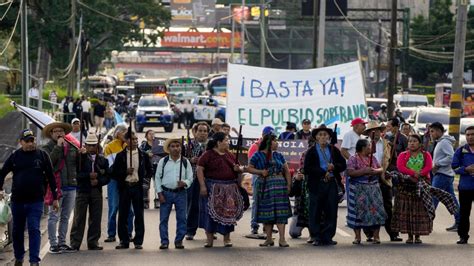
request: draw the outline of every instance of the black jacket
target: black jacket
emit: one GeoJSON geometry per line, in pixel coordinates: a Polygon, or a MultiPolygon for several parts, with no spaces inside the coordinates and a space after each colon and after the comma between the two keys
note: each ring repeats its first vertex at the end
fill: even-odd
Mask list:
{"type": "MultiPolygon", "coordinates": [[[[77,188],[77,192],[88,193],[91,191],[92,186],[90,182],[90,174],[92,171],[92,159],[90,155],[86,154],[81,154],[81,167],[79,170],[79,163],[76,164],[78,165],[77,184],[78,184],[77,188]]],[[[110,169],[108,164],[108,160],[101,155],[97,155],[95,165],[94,170],[97,174],[98,185],[95,187],[102,191],[102,186],[108,184],[110,180],[110,169]]]]}
{"type": "MultiPolygon", "coordinates": [[[[320,163],[318,154],[316,151],[316,145],[307,150],[304,162],[304,173],[307,177],[308,190],[313,193],[317,193],[318,186],[320,179],[324,178],[326,172],[320,167],[320,163]]],[[[345,171],[347,166],[346,161],[341,154],[340,150],[337,147],[331,148],[332,145],[330,145],[332,161],[335,167],[333,173],[336,180],[339,186],[342,186],[341,172],[345,171]]]]}
{"type": "MultiPolygon", "coordinates": [[[[119,153],[118,153],[112,166],[112,178],[117,179],[119,187],[125,187],[125,180],[127,176],[127,170],[128,166],[127,161],[127,153],[130,152],[128,149],[125,149],[119,153]]],[[[139,161],[138,174],[140,184],[143,184],[143,180],[146,178],[151,178],[153,174],[153,169],[148,156],[138,148],[139,161]]],[[[137,166],[133,166],[134,168],[137,166]]]]}

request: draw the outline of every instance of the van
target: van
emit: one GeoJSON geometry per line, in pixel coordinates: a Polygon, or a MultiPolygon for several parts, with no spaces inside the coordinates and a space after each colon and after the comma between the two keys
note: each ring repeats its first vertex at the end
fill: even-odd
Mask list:
{"type": "Polygon", "coordinates": [[[395,94],[394,97],[394,101],[397,106],[404,107],[428,106],[429,103],[426,95],[408,94],[395,94]]]}

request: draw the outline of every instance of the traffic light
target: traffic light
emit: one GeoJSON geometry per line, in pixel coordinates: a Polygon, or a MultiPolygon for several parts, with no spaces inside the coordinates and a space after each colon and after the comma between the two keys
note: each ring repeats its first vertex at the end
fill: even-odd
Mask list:
{"type": "MultiPolygon", "coordinates": [[[[326,1],[326,16],[342,16],[342,15],[336,4],[338,5],[345,17],[346,15],[347,17],[347,11],[348,1],[346,0],[318,0],[321,1],[326,1]]],[[[314,0],[302,0],[302,13],[301,11],[302,16],[313,16],[313,14],[314,0]]],[[[319,11],[319,6],[318,8],[318,13],[319,11]]]]}

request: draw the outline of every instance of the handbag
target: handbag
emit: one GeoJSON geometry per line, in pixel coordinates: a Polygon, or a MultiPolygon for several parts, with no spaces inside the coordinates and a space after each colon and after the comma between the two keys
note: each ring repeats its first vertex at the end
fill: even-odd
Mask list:
{"type": "Polygon", "coordinates": [[[238,187],[239,191],[242,196],[244,204],[244,211],[248,210],[250,206],[250,201],[249,196],[246,190],[242,186],[238,185],[238,187]]]}

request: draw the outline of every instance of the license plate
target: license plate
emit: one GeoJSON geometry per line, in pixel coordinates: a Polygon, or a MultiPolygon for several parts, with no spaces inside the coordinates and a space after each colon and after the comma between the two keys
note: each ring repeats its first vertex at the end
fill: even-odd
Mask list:
{"type": "Polygon", "coordinates": [[[156,122],[159,120],[156,118],[150,118],[149,121],[152,122],[156,122]]]}

